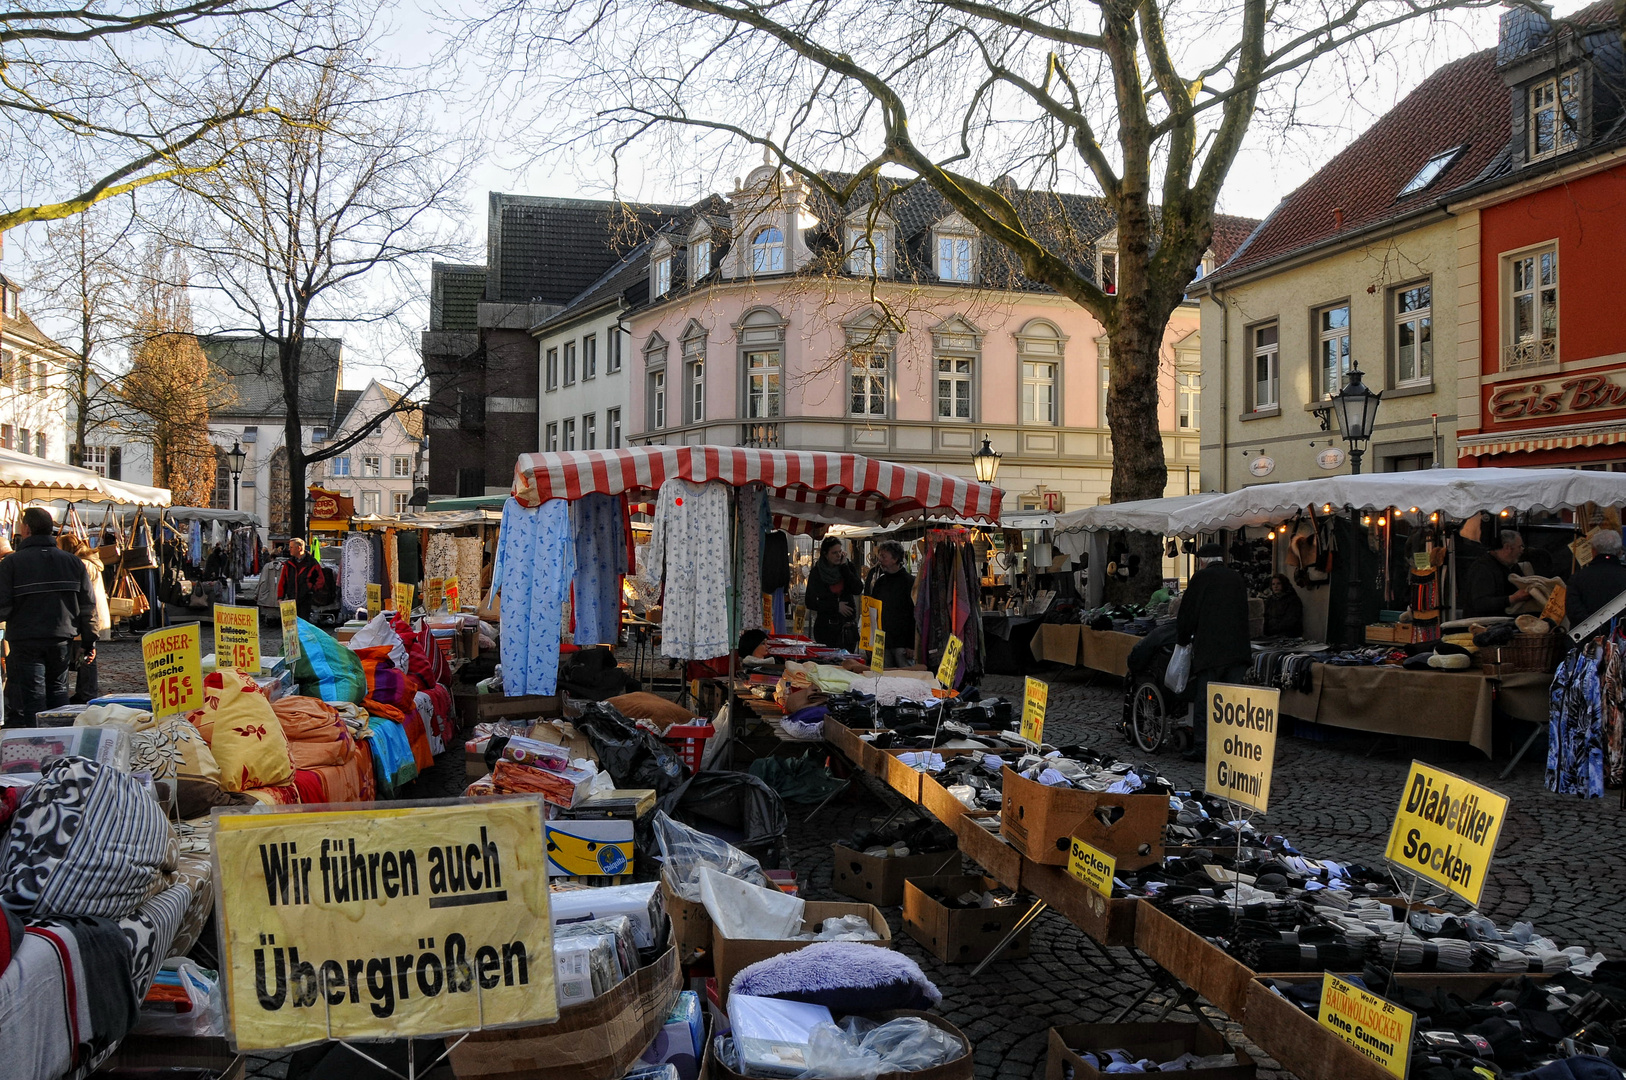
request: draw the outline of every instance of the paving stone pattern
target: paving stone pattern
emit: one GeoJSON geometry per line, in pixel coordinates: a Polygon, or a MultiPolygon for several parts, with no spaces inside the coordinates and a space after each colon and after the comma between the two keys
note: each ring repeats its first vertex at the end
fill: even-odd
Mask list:
{"type": "MultiPolygon", "coordinates": [[[[1325,740],[1285,737],[1279,741],[1268,826],[1310,853],[1351,861],[1379,862],[1410,759],[1416,757],[1502,791],[1512,799],[1512,810],[1485,893],[1484,910],[1503,924],[1524,918],[1562,945],[1579,944],[1617,956],[1626,955],[1626,906],[1618,902],[1626,873],[1626,816],[1613,794],[1599,801],[1556,796],[1544,790],[1539,748],[1505,781],[1497,779],[1505,761],[1489,762],[1473,749],[1421,739],[1381,739],[1327,731],[1325,740]]],[[[941,964],[902,932],[900,908],[885,911],[901,950],[919,962],[945,995],[940,1012],[973,1040],[978,1080],[1036,1080],[1044,1074],[1047,1028],[1058,1024],[1111,1020],[1149,986],[1146,970],[1129,949],[1100,950],[1060,916],[1048,911],[1034,922],[1030,957],[998,961],[974,982],[968,966],[941,964]]],[[[792,807],[788,849],[808,899],[842,899],[831,889],[831,843],[884,819],[899,805],[898,796],[874,783],[862,783],[837,798],[813,823],[806,822],[807,807],[792,807]]],[[[1123,695],[1117,678],[1070,673],[1052,676],[1046,734],[1053,743],[1082,742],[1134,759],[1136,753],[1117,731],[1123,695]]],[[[403,794],[414,799],[454,796],[464,788],[463,764],[448,754],[403,794]]],[[[103,688],[131,690],[140,686],[139,655],[130,660],[131,644],[114,641],[104,651],[103,688]]],[[[1201,783],[1201,767],[1166,752],[1154,759],[1159,770],[1181,788],[1201,783]]],[[[290,1075],[288,1054],[253,1058],[249,1075],[282,1080],[290,1075]]],[[[1020,699],[1020,680],[993,676],[984,689],[1020,699]]],[[[1165,1002],[1159,991],[1131,1013],[1130,1019],[1152,1019],[1165,1002]]],[[[1286,1076],[1265,1058],[1261,1076],[1286,1076]]],[[[1209,1009],[1209,1016],[1224,1026],[1224,1015],[1209,1009]]]]}

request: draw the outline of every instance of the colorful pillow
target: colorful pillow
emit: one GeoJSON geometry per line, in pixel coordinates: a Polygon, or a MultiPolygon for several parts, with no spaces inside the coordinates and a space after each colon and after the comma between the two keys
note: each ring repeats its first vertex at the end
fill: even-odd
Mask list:
{"type": "Polygon", "coordinates": [[[204,679],[204,719],[212,728],[211,746],[222,776],[222,786],[227,791],[244,792],[254,789],[282,786],[291,782],[293,773],[287,741],[270,702],[250,677],[232,670],[212,672],[204,679]]]}
{"type": "Polygon", "coordinates": [[[413,750],[400,723],[374,716],[371,722],[372,738],[370,742],[373,758],[377,791],[385,797],[393,797],[398,787],[410,782],[418,776],[418,767],[414,759],[413,750]]]}
{"type": "Polygon", "coordinates": [[[83,758],[62,758],[51,763],[17,809],[0,853],[0,904],[26,919],[60,916],[126,917],[168,885],[178,857],[178,843],[161,807],[138,781],[118,769],[83,758]]]}
{"type": "Polygon", "coordinates": [[[330,635],[301,618],[297,623],[301,654],[294,667],[294,674],[304,695],[331,702],[345,701],[360,702],[367,694],[367,680],[360,661],[354,652],[330,635]]]}
{"type": "Polygon", "coordinates": [[[272,707],[288,740],[291,759],[296,769],[309,769],[343,764],[353,756],[356,745],[338,711],[325,702],[305,696],[286,696],[273,703],[272,707]]]}

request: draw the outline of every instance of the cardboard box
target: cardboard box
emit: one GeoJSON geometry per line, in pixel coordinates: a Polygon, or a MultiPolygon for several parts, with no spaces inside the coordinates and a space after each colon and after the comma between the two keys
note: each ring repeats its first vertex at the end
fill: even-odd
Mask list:
{"type": "MultiPolygon", "coordinates": [[[[1317,1020],[1260,982],[1255,981],[1247,988],[1244,1031],[1284,1067],[1301,1080],[1395,1080],[1386,1069],[1351,1046],[1335,1033],[1321,1026],[1317,1020]]],[[[1317,974],[1302,977],[1319,983],[1322,977],[1317,974]]]]}
{"type": "Polygon", "coordinates": [[[133,1034],[126,1037],[103,1064],[97,1069],[97,1073],[120,1069],[206,1069],[216,1073],[221,1080],[242,1080],[246,1070],[246,1057],[233,1053],[225,1037],[171,1037],[152,1035],[133,1034]]]}
{"type": "Polygon", "coordinates": [[[668,948],[658,960],[628,977],[605,994],[589,1002],[561,1009],[558,1021],[552,1024],[480,1031],[447,1041],[454,1074],[461,1080],[502,1076],[506,1080],[601,1080],[620,1076],[634,1063],[664,1027],[682,986],[676,948],[668,948]]]}
{"type": "Polygon", "coordinates": [[[667,914],[671,925],[672,941],[678,953],[680,963],[688,964],[697,952],[710,952],[713,944],[713,923],[704,905],[697,901],[686,900],[677,893],[663,874],[661,881],[661,889],[667,914]]]}
{"type": "Polygon", "coordinates": [[[1163,831],[1168,819],[1169,801],[1166,795],[1098,793],[1067,787],[1052,787],[1028,780],[1009,767],[1003,770],[1002,830],[1006,838],[1028,859],[1042,864],[1065,865],[1068,859],[1068,838],[1074,835],[1118,859],[1121,870],[1134,869],[1160,860],[1163,831]],[[1111,826],[1103,824],[1094,814],[1100,807],[1120,807],[1125,812],[1111,826]],[[1144,855],[1138,849],[1149,846],[1144,855]]]}
{"type": "MultiPolygon", "coordinates": [[[[914,1010],[894,1010],[867,1014],[870,1018],[880,1022],[902,1017],[918,1017],[951,1034],[960,1040],[966,1052],[954,1060],[929,1069],[906,1073],[898,1072],[881,1073],[875,1080],[973,1080],[974,1074],[973,1046],[960,1030],[938,1015],[914,1010]]],[[[702,1066],[700,1080],[747,1080],[715,1058],[708,1039],[705,1061],[702,1066]]]]}
{"type": "Polygon", "coordinates": [[[1021,854],[1004,839],[1000,831],[987,828],[978,822],[983,820],[968,814],[951,823],[960,841],[960,851],[1003,885],[1015,891],[1020,887],[1024,869],[1021,854]]]}
{"type": "MultiPolygon", "coordinates": [[[[726,1002],[730,984],[739,972],[753,963],[805,947],[814,942],[795,940],[729,938],[714,926],[712,945],[714,967],[722,1000],[726,1002]]],[[[871,944],[892,948],[893,940],[887,920],[876,906],[865,903],[829,902],[806,902],[803,928],[798,932],[815,932],[825,919],[854,915],[863,916],[880,938],[871,944]]]]}
{"type": "Polygon", "coordinates": [[[858,729],[850,728],[835,720],[825,719],[822,731],[824,740],[856,766],[867,771],[874,771],[880,752],[859,737],[869,733],[875,729],[858,729]]]}
{"type": "Polygon", "coordinates": [[[1257,1067],[1244,1051],[1231,1047],[1220,1033],[1205,1023],[1164,1022],[1160,1023],[1079,1024],[1050,1029],[1046,1080],[1063,1080],[1065,1066],[1071,1066],[1074,1080],[1099,1080],[1103,1075],[1075,1051],[1121,1049],[1139,1058],[1144,1057],[1160,1062],[1169,1061],[1189,1052],[1204,1057],[1229,1053],[1236,1053],[1237,1065],[1178,1072],[1180,1076],[1191,1076],[1200,1080],[1253,1080],[1257,1067]]]}
{"type": "MultiPolygon", "coordinates": [[[[993,908],[966,909],[950,908],[932,897],[929,891],[954,896],[970,892],[992,891],[1001,888],[995,879],[981,876],[952,874],[910,878],[905,882],[903,908],[903,930],[939,959],[951,963],[974,963],[985,959],[1016,925],[1032,906],[1032,900],[1018,899],[1011,904],[993,908]]],[[[1029,925],[1000,955],[1001,959],[1026,957],[1029,952],[1031,929],[1029,925]]]]}
{"type": "Polygon", "coordinates": [[[832,888],[843,894],[878,906],[896,906],[904,902],[905,878],[950,873],[960,868],[960,854],[958,850],[910,855],[899,858],[886,858],[871,856],[836,843],[833,848],[832,888]]]}
{"type": "Polygon", "coordinates": [[[1023,888],[1046,903],[1097,943],[1108,947],[1134,945],[1136,920],[1141,906],[1138,900],[1126,898],[1109,899],[1071,875],[1064,867],[1028,863],[1022,870],[1023,888]]]}
{"type": "Polygon", "coordinates": [[[614,877],[633,874],[634,869],[634,821],[629,819],[591,820],[561,820],[547,822],[546,830],[549,877],[614,877]]]}
{"type": "Polygon", "coordinates": [[[1236,1020],[1244,1022],[1255,972],[1202,937],[1156,908],[1150,901],[1138,900],[1134,923],[1134,944],[1166,971],[1199,993],[1236,1020]]]}
{"type": "Polygon", "coordinates": [[[920,800],[922,772],[901,761],[901,755],[908,753],[927,753],[933,751],[917,751],[905,749],[891,749],[878,752],[881,766],[879,774],[887,785],[913,803],[918,804],[920,800]]]}
{"type": "Polygon", "coordinates": [[[1055,662],[1076,667],[1081,659],[1081,627],[1077,624],[1043,624],[1033,638],[1030,647],[1035,660],[1055,662]]]}

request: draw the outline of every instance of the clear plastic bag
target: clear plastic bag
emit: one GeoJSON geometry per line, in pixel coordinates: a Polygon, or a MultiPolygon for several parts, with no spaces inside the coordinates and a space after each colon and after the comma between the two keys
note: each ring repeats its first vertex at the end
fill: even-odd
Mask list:
{"type": "Polygon", "coordinates": [[[1184,692],[1191,673],[1191,645],[1176,645],[1166,668],[1164,678],[1165,686],[1174,693],[1179,694],[1184,692]]]}
{"type": "Polygon", "coordinates": [[[757,886],[725,875],[709,867],[701,869],[701,899],[718,932],[729,938],[787,940],[793,937],[802,925],[805,902],[772,887],[757,886]]]}
{"type": "Polygon", "coordinates": [[[672,819],[663,811],[656,811],[653,820],[654,834],[661,853],[664,880],[679,896],[691,902],[701,902],[700,870],[708,867],[728,876],[766,888],[772,885],[757,860],[722,840],[689,827],[672,819]]]}
{"type": "Polygon", "coordinates": [[[883,1073],[914,1072],[935,1067],[957,1059],[967,1051],[963,1043],[950,1033],[918,1017],[901,1017],[881,1024],[859,1017],[848,1017],[835,1025],[816,1025],[811,1034],[807,1059],[808,1067],[801,1075],[801,1080],[872,1080],[883,1073]]]}
{"type": "Polygon", "coordinates": [[[136,1034],[181,1037],[225,1037],[223,993],[220,982],[189,961],[183,959],[167,960],[160,970],[175,971],[191,1003],[190,1012],[158,1012],[143,1007],[131,1031],[136,1034]]]}

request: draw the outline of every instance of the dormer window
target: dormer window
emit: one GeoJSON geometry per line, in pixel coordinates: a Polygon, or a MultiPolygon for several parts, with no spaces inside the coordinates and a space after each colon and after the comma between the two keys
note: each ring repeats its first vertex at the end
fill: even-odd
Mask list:
{"type": "Polygon", "coordinates": [[[712,246],[710,238],[691,241],[690,245],[691,265],[691,280],[698,282],[712,271],[712,246]]]}
{"type": "Polygon", "coordinates": [[[752,241],[752,265],[754,273],[776,273],[783,272],[785,268],[785,246],[783,233],[778,227],[769,227],[758,231],[752,241]]]}
{"type": "Polygon", "coordinates": [[[19,314],[19,291],[9,286],[0,286],[0,313],[9,318],[16,318],[19,314]]]}
{"type": "Polygon", "coordinates": [[[870,230],[854,227],[847,230],[849,256],[848,269],[850,273],[866,276],[886,276],[889,272],[888,265],[888,237],[886,232],[879,228],[870,230]]]}
{"type": "Polygon", "coordinates": [[[1098,279],[1102,291],[1110,295],[1115,295],[1117,290],[1118,266],[1118,253],[1114,251],[1104,251],[1099,254],[1098,279]]]}
{"type": "Polygon", "coordinates": [[[670,292],[672,279],[672,257],[668,255],[656,260],[654,271],[654,294],[657,298],[664,296],[670,292]]]}
{"type": "Polygon", "coordinates": [[[1558,75],[1537,82],[1528,88],[1528,116],[1529,161],[1536,161],[1575,149],[1579,138],[1581,102],[1581,76],[1579,70],[1573,68],[1558,75]]]}
{"type": "Polygon", "coordinates": [[[940,235],[937,239],[937,276],[944,281],[968,282],[972,281],[972,259],[973,241],[969,237],[949,235],[940,235]]]}

